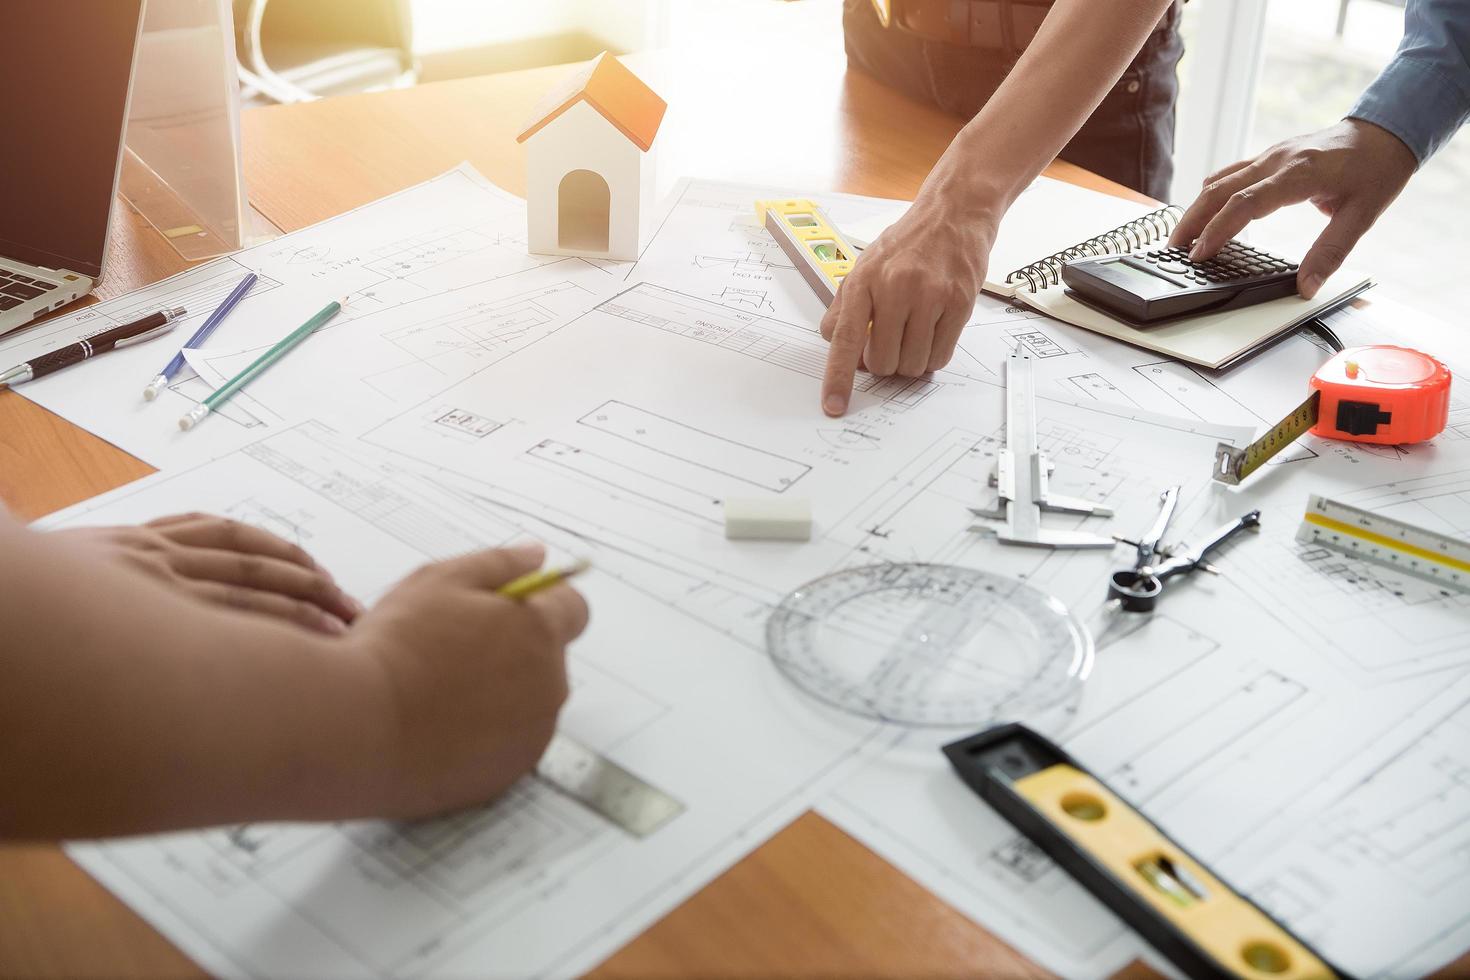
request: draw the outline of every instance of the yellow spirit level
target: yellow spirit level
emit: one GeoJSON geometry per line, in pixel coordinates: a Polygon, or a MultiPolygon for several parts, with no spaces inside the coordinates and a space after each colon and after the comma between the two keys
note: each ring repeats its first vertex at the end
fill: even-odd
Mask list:
{"type": "Polygon", "coordinates": [[[961,778],[991,806],[1189,976],[1257,980],[1324,980],[1345,976],[1254,903],[1239,894],[1056,745],[1022,725],[1009,723],[944,746],[944,752],[961,778]]]}
{"type": "Polygon", "coordinates": [[[841,235],[815,203],[807,199],[757,200],[756,205],[757,217],[825,305],[830,306],[842,281],[851,270],[857,252],[841,235]]]}

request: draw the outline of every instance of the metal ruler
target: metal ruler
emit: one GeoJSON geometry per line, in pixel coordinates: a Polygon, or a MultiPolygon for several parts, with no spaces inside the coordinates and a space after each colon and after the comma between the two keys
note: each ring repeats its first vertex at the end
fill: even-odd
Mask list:
{"type": "Polygon", "coordinates": [[[994,535],[1000,543],[1051,548],[1110,549],[1117,543],[1113,537],[1077,530],[1042,527],[1043,510],[1097,516],[1112,516],[1112,510],[1102,505],[1052,492],[1048,482],[1053,466],[1038,444],[1034,365],[1030,355],[1016,350],[1009,355],[1006,368],[1006,416],[1005,445],[997,454],[996,472],[992,481],[997,488],[998,504],[995,509],[970,508],[973,516],[1006,522],[1002,526],[974,525],[969,530],[994,535]]]}
{"type": "Polygon", "coordinates": [[[1455,590],[1470,592],[1470,543],[1440,534],[1315,494],[1309,498],[1308,507],[1296,538],[1298,542],[1318,544],[1390,566],[1455,590]]]}
{"type": "Polygon", "coordinates": [[[536,769],[537,775],[554,787],[635,836],[646,837],[683,812],[685,806],[670,796],[568,736],[558,733],[554,734],[536,769]]]}

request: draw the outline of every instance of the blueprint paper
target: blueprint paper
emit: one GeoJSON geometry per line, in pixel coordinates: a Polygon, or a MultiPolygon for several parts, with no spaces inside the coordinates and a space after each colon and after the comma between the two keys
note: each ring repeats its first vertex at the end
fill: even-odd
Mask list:
{"type": "Polygon", "coordinates": [[[687,178],[678,181],[664,206],[664,214],[651,241],[625,274],[629,283],[645,280],[673,286],[698,299],[712,301],[736,311],[815,326],[826,309],[755,216],[756,200],[792,197],[814,200],[839,228],[861,219],[900,214],[908,203],[829,192],[819,194],[687,178]]]}
{"type": "MultiPolygon", "coordinates": [[[[592,966],[806,808],[810,789],[877,729],[837,719],[825,725],[773,679],[763,657],[685,618],[612,573],[596,569],[577,581],[598,612],[571,656],[572,694],[560,722],[562,729],[681,801],[687,810],[644,840],[635,839],[531,777],[493,806],[412,825],[384,823],[252,825],[69,847],[70,854],[208,969],[223,976],[570,976],[592,966]]],[[[57,516],[47,526],[131,522],[198,507],[260,525],[299,543],[339,574],[344,588],[369,600],[421,563],[531,536],[550,542],[554,553],[587,553],[580,537],[488,500],[503,494],[489,483],[468,494],[428,471],[412,472],[315,424],[305,422],[200,466],[155,475],[57,516]]]]}
{"type": "MultiPolygon", "coordinates": [[[[452,349],[443,385],[401,374],[383,404],[348,396],[323,426],[295,384],[260,384],[237,407],[287,420],[191,469],[181,466],[67,514],[67,521],[137,519],[180,508],[219,510],[302,542],[368,601],[415,563],[529,536],[590,560],[594,628],[572,653],[575,690],[563,727],[691,808],[643,845],[625,841],[531,780],[496,808],[421,827],[238,828],[74,849],[78,859],[213,970],[242,975],[372,972],[413,976],[572,973],[608,954],[804,807],[811,805],[1040,964],[1067,976],[1105,976],[1142,949],[1116,920],[949,774],[937,746],[970,731],[910,731],[843,716],[790,687],[764,654],[765,620],[786,591],[829,571],[875,561],[943,561],[1024,577],[1100,629],[1099,660],[1078,701],[1031,723],[1054,737],[1196,853],[1321,942],[1324,954],[1392,973],[1450,958],[1463,929],[1463,903],[1419,902],[1412,950],[1360,938],[1412,881],[1401,869],[1343,861],[1343,839],[1439,862],[1432,876],[1449,898],[1469,870],[1457,828],[1470,824],[1470,805],[1457,790],[1455,697],[1470,670],[1466,600],[1293,541],[1308,492],[1320,492],[1465,536],[1470,530],[1470,413],[1457,401],[1444,437],[1404,451],[1305,438],[1238,490],[1213,485],[1207,476],[1217,441],[1240,445],[1295,404],[1326,351],[1303,336],[1226,375],[1184,369],[982,297],[951,366],[921,380],[858,377],[851,413],[829,420],[816,405],[826,349],[794,271],[756,262],[763,233],[735,219],[753,189],[690,181],[640,262],[606,294],[552,266],[517,271],[542,303],[579,295],[538,327],[482,358],[452,349]],[[1053,487],[1115,508],[1112,520],[1048,514],[1047,523],[1134,536],[1151,522],[1163,487],[1182,485],[1180,510],[1166,541],[1188,541],[1255,506],[1264,510],[1261,534],[1242,536],[1219,555],[1220,579],[1201,574],[1171,582],[1157,614],[1119,627],[1104,607],[1106,575],[1131,555],[1009,549],[970,531],[970,508],[995,502],[989,479],[1003,428],[1003,358],[1020,347],[1037,362],[1039,441],[1056,464],[1053,487]],[[728,495],[809,498],[816,519],[812,543],[725,541],[720,502],[728,495]],[[1434,826],[1453,828],[1416,851],[1384,830],[1383,815],[1429,772],[1442,773],[1434,826]],[[1302,917],[1303,880],[1316,882],[1312,916],[1302,917]],[[704,746],[728,764],[714,786],[704,746]],[[1362,899],[1363,882],[1383,880],[1383,898],[1362,899]]],[[[504,277],[381,309],[362,319],[376,343],[488,304],[520,302],[504,277]]],[[[243,343],[194,354],[203,376],[222,378],[251,348],[243,343]]],[[[1338,331],[1385,339],[1376,325],[1345,317],[1338,331]]],[[[889,205],[833,199],[832,210],[889,205]]]]}
{"type": "Polygon", "coordinates": [[[1386,754],[1368,774],[1335,785],[1315,804],[1323,816],[1305,830],[1275,847],[1239,879],[1258,901],[1278,916],[1289,919],[1306,939],[1332,952],[1339,966],[1359,976],[1421,976],[1462,955],[1470,943],[1470,730],[1470,683],[1453,684],[1436,703],[1402,725],[1386,754]]]}
{"type": "MultiPolygon", "coordinates": [[[[343,311],[327,327],[269,373],[286,372],[321,413],[332,406],[331,390],[317,382],[336,362],[313,351],[329,333],[356,338],[362,321],[377,311],[502,277],[529,274],[528,291],[543,283],[533,273],[554,260],[525,253],[524,202],[489,183],[467,164],[440,177],[308,228],[191,269],[156,284],[55,319],[0,340],[0,361],[17,363],[92,333],[125,323],[166,306],[185,306],[190,314],[164,337],[19,387],[18,392],[159,468],[197,462],[253,441],[264,428],[289,421],[250,411],[260,406],[239,399],[196,431],[180,433],[176,421],[211,392],[211,385],[187,370],[153,402],[143,402],[142,390],[248,271],[261,279],[207,342],[206,352],[265,348],[279,340],[334,299],[347,299],[343,311]]],[[[389,357],[380,355],[370,366],[377,371],[431,364],[432,356],[406,342],[389,357]]],[[[587,273],[615,283],[618,267],[599,268],[571,259],[562,278],[590,283],[587,273]],[[584,274],[572,276],[570,266],[580,267],[584,274]]]]}

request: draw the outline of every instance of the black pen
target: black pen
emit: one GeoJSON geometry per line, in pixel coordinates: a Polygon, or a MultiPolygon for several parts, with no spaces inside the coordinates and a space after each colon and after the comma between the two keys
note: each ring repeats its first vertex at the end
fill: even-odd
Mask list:
{"type": "Polygon", "coordinates": [[[186,314],[186,309],[179,307],[160,311],[138,320],[111,329],[42,355],[0,373],[0,387],[11,386],[36,379],[109,351],[145,341],[161,335],[173,329],[175,322],[186,314]]]}

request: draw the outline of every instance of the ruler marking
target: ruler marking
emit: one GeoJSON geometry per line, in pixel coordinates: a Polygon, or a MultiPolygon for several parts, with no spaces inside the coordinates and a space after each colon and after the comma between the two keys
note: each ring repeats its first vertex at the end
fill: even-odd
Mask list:
{"type": "Polygon", "coordinates": [[[1440,564],[1465,572],[1470,573],[1470,561],[1464,561],[1408,542],[1408,541],[1365,529],[1315,513],[1307,513],[1304,518],[1308,523],[1372,543],[1381,545],[1429,561],[1440,564]]]}
{"type": "Polygon", "coordinates": [[[1470,592],[1470,543],[1314,494],[1310,498],[1296,539],[1300,542],[1310,542],[1405,571],[1418,577],[1470,592]]]}

